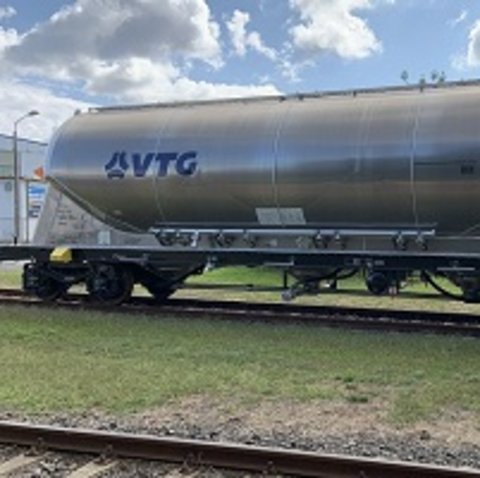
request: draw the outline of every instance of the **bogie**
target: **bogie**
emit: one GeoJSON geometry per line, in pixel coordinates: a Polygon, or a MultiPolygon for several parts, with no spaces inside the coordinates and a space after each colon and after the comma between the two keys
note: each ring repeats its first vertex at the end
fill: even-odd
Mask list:
{"type": "Polygon", "coordinates": [[[106,305],[117,305],[128,300],[131,296],[134,284],[134,280],[131,268],[115,264],[93,264],[86,281],[87,290],[93,301],[106,305]]]}
{"type": "Polygon", "coordinates": [[[53,274],[49,274],[48,269],[38,264],[28,264],[24,267],[23,276],[23,284],[24,290],[34,295],[41,300],[47,302],[55,301],[65,293],[68,289],[68,285],[54,277],[53,274]]]}

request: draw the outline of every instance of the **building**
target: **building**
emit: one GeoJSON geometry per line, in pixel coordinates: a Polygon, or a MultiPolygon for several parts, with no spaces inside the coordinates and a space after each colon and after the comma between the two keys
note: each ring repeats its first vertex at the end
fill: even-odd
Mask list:
{"type": "MultiPolygon", "coordinates": [[[[18,154],[20,174],[20,186],[19,190],[20,202],[19,208],[20,212],[20,242],[27,243],[32,240],[45,194],[46,187],[43,181],[45,160],[47,149],[47,144],[26,139],[18,138],[18,154]]],[[[13,137],[0,134],[0,243],[13,243],[14,233],[14,168],[13,137]]]]}

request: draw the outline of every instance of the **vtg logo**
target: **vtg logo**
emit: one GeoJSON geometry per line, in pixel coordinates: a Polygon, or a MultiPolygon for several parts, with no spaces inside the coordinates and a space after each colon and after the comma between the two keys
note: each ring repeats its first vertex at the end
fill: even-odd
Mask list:
{"type": "Polygon", "coordinates": [[[171,169],[172,162],[177,174],[184,177],[191,176],[196,172],[198,165],[196,160],[197,156],[197,151],[189,151],[182,154],[172,152],[162,153],[156,153],[150,152],[145,154],[139,153],[135,153],[129,154],[124,151],[116,151],[113,155],[109,162],[104,167],[109,179],[123,179],[127,171],[132,167],[134,178],[140,178],[145,177],[148,171],[152,168],[156,177],[166,177],[171,169]]]}

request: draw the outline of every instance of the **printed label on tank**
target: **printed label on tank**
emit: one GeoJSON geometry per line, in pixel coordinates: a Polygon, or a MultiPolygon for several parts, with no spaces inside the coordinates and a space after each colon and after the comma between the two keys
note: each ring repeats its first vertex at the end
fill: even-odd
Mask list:
{"type": "Polygon", "coordinates": [[[195,151],[188,151],[183,153],[169,152],[165,152],[129,153],[125,151],[116,151],[105,165],[104,168],[109,179],[122,179],[128,176],[135,178],[142,178],[148,175],[154,175],[155,177],[162,178],[174,174],[184,177],[194,176],[198,168],[197,155],[199,154],[195,151]]]}
{"type": "Polygon", "coordinates": [[[107,230],[99,230],[97,234],[97,244],[100,245],[104,245],[106,246],[111,245],[111,231],[107,230]]]}
{"type": "Polygon", "coordinates": [[[300,226],[306,224],[304,213],[302,208],[256,208],[256,214],[258,222],[262,225],[275,226],[281,225],[292,226],[300,226]]]}

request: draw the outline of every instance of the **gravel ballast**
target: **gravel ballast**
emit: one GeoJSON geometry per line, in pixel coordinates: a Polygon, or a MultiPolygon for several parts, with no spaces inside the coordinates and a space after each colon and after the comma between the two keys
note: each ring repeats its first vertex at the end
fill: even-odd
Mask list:
{"type": "MultiPolygon", "coordinates": [[[[39,424],[135,433],[223,442],[243,443],[249,445],[288,448],[334,454],[342,454],[450,466],[480,468],[480,445],[475,434],[462,434],[461,419],[457,420],[457,430],[452,426],[450,434],[445,423],[436,430],[435,426],[402,428],[374,423],[375,414],[365,411],[362,421],[362,405],[350,405],[345,409],[341,408],[319,412],[314,416],[309,406],[298,404],[297,411],[300,418],[294,416],[292,405],[271,404],[267,406],[245,407],[223,404],[204,398],[198,398],[180,403],[171,403],[158,409],[142,413],[118,416],[109,415],[98,412],[76,414],[71,413],[36,415],[27,415],[7,413],[0,414],[1,420],[26,421],[39,424]]],[[[132,467],[140,466],[150,468],[156,464],[136,464],[132,467]]],[[[113,469],[107,476],[117,476],[113,469]]],[[[148,473],[137,476],[157,476],[148,473]]]]}

